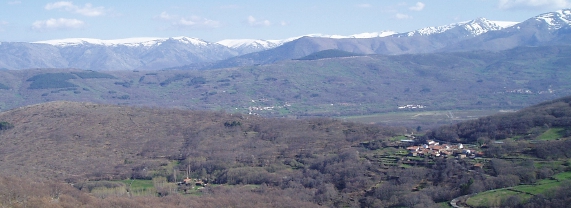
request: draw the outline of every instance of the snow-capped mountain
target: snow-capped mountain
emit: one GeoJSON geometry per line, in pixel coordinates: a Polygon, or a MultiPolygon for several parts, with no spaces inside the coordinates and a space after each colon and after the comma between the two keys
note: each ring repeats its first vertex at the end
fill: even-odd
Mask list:
{"type": "Polygon", "coordinates": [[[552,12],[539,15],[531,19],[538,21],[546,23],[548,27],[548,29],[552,30],[556,30],[561,28],[563,27],[567,27],[571,25],[571,9],[566,9],[562,10],[559,10],[555,12],[552,12]]]}
{"type": "Polygon", "coordinates": [[[0,68],[14,69],[31,68],[53,68],[68,67],[95,70],[156,69],[172,67],[189,64],[218,61],[235,56],[240,54],[233,50],[220,44],[207,42],[196,38],[184,37],[174,37],[170,38],[134,38],[107,40],[84,38],[79,38],[52,40],[29,43],[5,43],[0,46],[0,68]],[[49,50],[49,57],[44,55],[38,56],[34,54],[47,54],[49,50]],[[8,53],[1,53],[4,51],[11,51],[8,53]],[[25,55],[18,55],[20,52],[25,55]]]}
{"type": "Polygon", "coordinates": [[[106,40],[83,38],[76,38],[40,41],[29,43],[0,42],[0,69],[49,68],[60,68],[65,67],[98,70],[160,69],[181,66],[193,66],[186,68],[228,67],[252,64],[267,64],[282,60],[295,59],[323,50],[334,49],[363,54],[397,54],[428,53],[438,51],[501,50],[522,46],[550,45],[559,44],[571,44],[571,8],[538,15],[520,23],[500,21],[491,21],[484,18],[435,27],[428,27],[413,31],[402,33],[387,31],[346,35],[311,34],[278,40],[232,39],[210,42],[196,38],[182,36],[167,38],[147,37],[106,40]]]}
{"type": "Polygon", "coordinates": [[[271,49],[282,45],[285,43],[290,42],[303,37],[307,37],[330,38],[335,39],[358,38],[369,38],[386,37],[397,33],[393,31],[384,31],[380,32],[362,33],[347,36],[339,35],[310,34],[278,40],[270,40],[248,39],[228,39],[215,42],[233,49],[237,51],[241,54],[245,54],[255,52],[271,49]]]}
{"type": "Polygon", "coordinates": [[[457,51],[480,50],[485,50],[496,51],[509,49],[521,46],[541,46],[550,45],[571,44],[571,9],[565,9],[552,12],[541,14],[509,27],[499,30],[488,32],[474,38],[461,41],[456,44],[445,47],[440,50],[444,51],[457,51]]]}
{"type": "Polygon", "coordinates": [[[479,18],[474,20],[456,23],[442,26],[432,27],[428,27],[406,33],[399,36],[425,36],[443,33],[450,30],[455,29],[461,29],[466,31],[467,35],[476,36],[491,31],[500,30],[505,28],[510,27],[518,23],[519,22],[497,21],[491,21],[484,18],[479,18]]]}
{"type": "Polygon", "coordinates": [[[199,46],[205,46],[209,44],[208,42],[195,38],[181,36],[179,37],[166,38],[148,37],[129,38],[121,39],[103,40],[99,39],[85,38],[77,38],[59,39],[42,41],[32,42],[33,43],[38,43],[47,44],[59,47],[63,47],[83,45],[88,44],[114,47],[119,46],[142,47],[148,47],[157,46],[168,40],[174,40],[178,41],[182,43],[195,45],[199,46]]]}
{"type": "Polygon", "coordinates": [[[215,42],[235,50],[241,54],[245,54],[260,51],[269,49],[277,47],[283,44],[287,40],[267,40],[247,39],[227,39],[221,41],[215,42]]]}

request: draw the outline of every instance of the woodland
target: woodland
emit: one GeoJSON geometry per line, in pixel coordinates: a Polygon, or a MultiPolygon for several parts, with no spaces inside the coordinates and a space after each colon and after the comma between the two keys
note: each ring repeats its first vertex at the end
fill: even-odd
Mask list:
{"type": "Polygon", "coordinates": [[[298,119],[270,118],[233,113],[122,106],[60,101],[27,106],[0,113],[0,166],[0,203],[5,207],[319,207],[447,207],[451,200],[460,196],[523,186],[538,186],[549,180],[553,185],[543,191],[525,195],[512,195],[480,206],[525,207],[560,207],[569,203],[571,160],[569,125],[571,121],[571,97],[564,97],[517,111],[446,126],[420,133],[410,128],[353,123],[326,118],[298,119]],[[401,142],[403,135],[419,134],[415,140],[418,145],[432,139],[444,142],[461,142],[484,153],[478,158],[430,157],[412,157],[404,148],[410,144],[401,142]],[[204,181],[207,186],[186,188],[176,184],[186,177],[204,181]]]}

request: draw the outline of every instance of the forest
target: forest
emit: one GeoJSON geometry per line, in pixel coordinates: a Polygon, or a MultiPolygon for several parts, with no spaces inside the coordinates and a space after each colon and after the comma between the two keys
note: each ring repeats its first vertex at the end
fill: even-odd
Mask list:
{"type": "Polygon", "coordinates": [[[513,113],[506,113],[439,128],[417,136],[415,144],[424,144],[428,139],[446,142],[461,142],[484,153],[481,158],[434,157],[415,157],[408,154],[405,148],[409,144],[399,141],[411,132],[418,134],[413,128],[393,127],[345,122],[327,118],[297,119],[270,118],[232,113],[120,106],[58,101],[28,106],[0,113],[0,164],[3,168],[0,172],[0,203],[5,207],[87,207],[384,207],[445,207],[456,197],[504,188],[542,185],[546,180],[557,184],[542,192],[527,196],[514,195],[485,206],[534,207],[556,207],[569,202],[570,185],[566,174],[571,171],[570,133],[571,97],[565,97],[536,105],[513,113]],[[186,177],[203,181],[207,186],[187,188],[178,184],[186,177]]]}

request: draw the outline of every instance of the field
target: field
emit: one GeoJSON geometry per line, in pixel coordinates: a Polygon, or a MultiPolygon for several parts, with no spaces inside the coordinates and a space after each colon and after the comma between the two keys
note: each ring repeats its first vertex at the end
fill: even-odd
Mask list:
{"type": "Polygon", "coordinates": [[[540,140],[553,140],[557,139],[562,138],[565,130],[564,128],[551,128],[549,129],[538,137],[537,139],[540,140]]]}
{"type": "Polygon", "coordinates": [[[526,200],[535,195],[539,194],[543,194],[547,192],[551,189],[558,187],[562,181],[567,181],[571,180],[571,172],[565,172],[558,174],[549,179],[544,179],[539,181],[534,185],[520,185],[513,187],[509,188],[497,189],[484,192],[478,194],[469,198],[466,202],[466,204],[472,207],[494,207],[499,206],[502,201],[508,198],[514,196],[518,196],[521,200],[526,200]]]}
{"type": "Polygon", "coordinates": [[[338,118],[346,121],[364,123],[380,124],[384,125],[399,126],[408,126],[417,125],[422,128],[417,130],[427,129],[442,125],[455,123],[463,121],[475,119],[486,116],[506,112],[501,110],[461,110],[439,111],[404,110],[399,112],[354,116],[340,117],[338,118]]]}

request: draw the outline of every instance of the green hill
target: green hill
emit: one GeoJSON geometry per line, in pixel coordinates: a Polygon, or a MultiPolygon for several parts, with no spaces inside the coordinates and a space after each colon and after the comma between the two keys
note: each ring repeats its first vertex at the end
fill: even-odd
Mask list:
{"type": "Polygon", "coordinates": [[[356,56],[360,56],[363,54],[359,54],[340,50],[335,49],[331,49],[329,50],[325,50],[314,53],[311,54],[295,60],[315,60],[329,58],[349,57],[356,56]]]}

